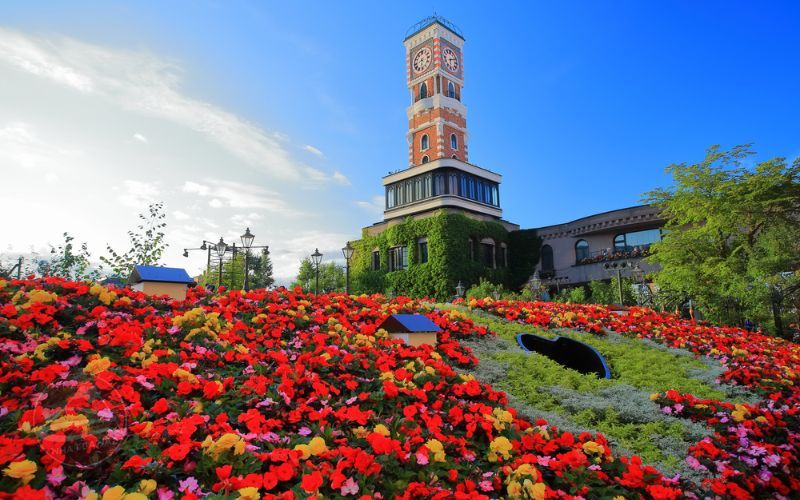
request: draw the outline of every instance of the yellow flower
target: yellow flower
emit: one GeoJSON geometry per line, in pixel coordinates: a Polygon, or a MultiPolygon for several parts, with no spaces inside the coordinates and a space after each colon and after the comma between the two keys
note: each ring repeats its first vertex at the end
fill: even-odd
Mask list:
{"type": "Polygon", "coordinates": [[[390,436],[390,432],[386,426],[382,424],[379,424],[374,427],[373,431],[386,437],[390,436]]]}
{"type": "Polygon", "coordinates": [[[157,486],[157,481],[150,479],[140,480],[139,491],[144,494],[148,495],[156,490],[157,486]]]}
{"type": "Polygon", "coordinates": [[[253,487],[247,487],[237,490],[237,491],[242,499],[253,500],[260,500],[260,495],[257,488],[253,487]]]}
{"type": "Polygon", "coordinates": [[[187,381],[191,383],[197,382],[197,377],[190,372],[181,368],[177,368],[171,375],[175,377],[182,381],[187,381]]]}
{"type": "Polygon", "coordinates": [[[83,369],[84,373],[87,373],[91,375],[97,375],[97,374],[107,370],[111,365],[111,361],[106,357],[99,357],[89,362],[85,368],[83,369]]]}
{"type": "Polygon", "coordinates": [[[501,436],[494,439],[490,444],[490,451],[487,459],[491,462],[496,462],[500,456],[504,459],[511,458],[510,452],[513,447],[510,441],[505,436],[501,436]]]}
{"type": "Polygon", "coordinates": [[[649,398],[650,398],[651,401],[655,401],[656,400],[660,397],[660,393],[652,393],[649,398]]]}
{"type": "Polygon", "coordinates": [[[355,437],[361,439],[366,438],[366,437],[369,433],[369,431],[365,428],[362,426],[360,426],[353,429],[352,432],[355,437]]]}
{"type": "Polygon", "coordinates": [[[292,449],[301,451],[302,453],[301,459],[304,460],[310,457],[311,455],[310,449],[309,445],[305,444],[298,444],[292,449]]]}
{"type": "Polygon", "coordinates": [[[121,486],[117,486],[108,489],[103,493],[102,500],[122,500],[125,490],[125,488],[121,486]]]}
{"type": "Polygon", "coordinates": [[[507,487],[507,492],[510,498],[518,498],[522,496],[522,486],[519,482],[515,481],[511,481],[507,487]]]}
{"type": "Polygon", "coordinates": [[[34,477],[37,470],[37,466],[35,462],[26,459],[26,460],[11,462],[8,467],[3,470],[5,475],[12,478],[21,480],[25,484],[31,481],[34,477]]]}
{"type": "Polygon", "coordinates": [[[442,443],[436,439],[429,439],[425,444],[429,451],[433,453],[433,460],[436,462],[446,462],[446,454],[443,447],[442,443]]]}
{"type": "Polygon", "coordinates": [[[218,460],[220,456],[227,451],[232,449],[235,455],[240,455],[244,453],[246,445],[245,441],[238,435],[233,433],[225,433],[216,442],[208,436],[201,445],[202,447],[206,449],[206,453],[211,454],[214,460],[218,460]]]}
{"type": "Polygon", "coordinates": [[[309,443],[309,450],[311,454],[315,456],[323,453],[329,450],[328,449],[325,440],[321,437],[313,437],[309,443]]]}
{"type": "Polygon", "coordinates": [[[33,303],[49,303],[53,302],[58,298],[57,294],[48,292],[44,290],[37,289],[30,291],[27,295],[28,300],[22,307],[26,309],[30,307],[33,303]]]}
{"type": "Polygon", "coordinates": [[[741,404],[736,404],[736,410],[731,413],[731,417],[732,416],[736,422],[742,422],[749,413],[749,411],[741,404]]]}
{"type": "Polygon", "coordinates": [[[83,429],[83,431],[87,431],[89,426],[88,418],[84,415],[78,414],[66,414],[51,422],[50,427],[51,431],[57,432],[72,427],[78,427],[83,429]]]}
{"type": "Polygon", "coordinates": [[[142,493],[138,492],[132,492],[134,493],[129,493],[125,494],[122,496],[122,500],[148,500],[148,496],[142,493]]]}
{"type": "Polygon", "coordinates": [[[593,441],[588,441],[582,444],[582,448],[585,454],[602,454],[605,452],[605,448],[601,445],[593,441]]]}
{"type": "Polygon", "coordinates": [[[517,477],[525,475],[530,476],[535,480],[539,479],[538,478],[538,473],[536,469],[529,463],[525,463],[521,465],[514,471],[514,475],[517,477]]]}
{"type": "Polygon", "coordinates": [[[530,480],[526,479],[523,484],[524,489],[528,495],[530,497],[536,500],[543,500],[545,497],[545,493],[546,487],[544,483],[534,483],[530,480]]]}

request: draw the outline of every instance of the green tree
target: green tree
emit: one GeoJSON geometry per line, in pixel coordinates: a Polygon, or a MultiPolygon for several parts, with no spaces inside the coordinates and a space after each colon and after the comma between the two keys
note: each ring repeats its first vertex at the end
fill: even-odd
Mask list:
{"type": "Polygon", "coordinates": [[[274,285],[275,281],[273,274],[273,265],[269,253],[265,248],[260,253],[250,255],[249,260],[249,289],[268,288],[274,285]]]}
{"type": "MultiPolygon", "coordinates": [[[[319,269],[319,292],[344,291],[345,285],[345,271],[344,267],[333,262],[321,263],[319,269]]],[[[313,292],[315,289],[316,275],[315,270],[310,258],[304,258],[301,263],[297,277],[289,288],[300,287],[307,292],[313,292]]]]}
{"type": "Polygon", "coordinates": [[[149,204],[147,213],[137,215],[141,221],[135,230],[128,231],[130,243],[130,248],[121,254],[115,251],[111,246],[107,244],[107,251],[110,256],[101,256],[100,261],[109,266],[113,274],[122,277],[127,277],[132,271],[134,265],[158,265],[161,257],[168,246],[164,240],[166,223],[163,208],[163,202],[149,204]]]}
{"type": "Polygon", "coordinates": [[[709,320],[726,323],[740,323],[746,318],[762,322],[771,322],[774,333],[783,334],[782,305],[793,301],[797,292],[797,273],[800,268],[800,239],[797,234],[800,223],[800,158],[790,164],[783,158],[775,158],[749,166],[753,152],[747,144],[723,152],[717,145],[709,149],[702,162],[694,164],[673,164],[666,168],[675,181],[672,186],[646,193],[646,201],[660,207],[667,221],[663,240],[655,244],[649,261],[660,264],[661,270],[656,276],[656,283],[667,296],[693,298],[709,320]]]}
{"type": "Polygon", "coordinates": [[[64,242],[55,247],[51,247],[51,258],[39,260],[37,264],[37,273],[44,276],[58,276],[70,280],[93,279],[98,279],[99,273],[95,270],[91,269],[90,254],[88,250],[86,241],[78,247],[73,243],[74,239],[68,232],[63,233],[64,242]]]}

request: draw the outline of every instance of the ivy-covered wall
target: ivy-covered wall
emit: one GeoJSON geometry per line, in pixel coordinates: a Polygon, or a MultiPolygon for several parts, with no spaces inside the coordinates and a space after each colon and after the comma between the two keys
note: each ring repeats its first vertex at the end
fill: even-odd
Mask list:
{"type": "Polygon", "coordinates": [[[509,284],[512,290],[518,290],[524,285],[533,274],[535,267],[539,260],[540,255],[541,239],[538,237],[535,228],[515,231],[509,233],[509,284]]]}
{"type": "Polygon", "coordinates": [[[391,226],[378,235],[370,236],[365,232],[362,239],[352,243],[355,248],[351,269],[353,280],[353,291],[358,293],[387,292],[417,297],[427,296],[442,300],[451,298],[459,281],[467,288],[484,277],[495,283],[501,283],[509,287],[511,274],[509,268],[490,269],[483,265],[483,248],[480,244],[481,239],[490,238],[494,240],[498,267],[502,262],[500,243],[507,243],[510,261],[513,254],[509,239],[509,232],[499,222],[478,221],[461,214],[440,212],[436,215],[422,219],[408,218],[405,222],[391,226]],[[404,270],[388,272],[389,249],[398,245],[406,245],[408,249],[408,267],[404,270]],[[421,238],[427,238],[428,248],[428,261],[420,264],[417,241],[421,238]],[[379,249],[381,270],[376,271],[371,270],[373,249],[379,249]],[[471,237],[476,243],[475,259],[470,259],[469,241],[471,237]]]}

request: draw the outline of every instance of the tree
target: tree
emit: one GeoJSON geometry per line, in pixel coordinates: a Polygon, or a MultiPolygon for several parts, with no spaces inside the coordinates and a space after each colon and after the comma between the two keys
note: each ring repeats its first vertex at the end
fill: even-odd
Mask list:
{"type": "Polygon", "coordinates": [[[666,168],[673,178],[675,185],[646,193],[646,201],[660,207],[667,221],[662,241],[652,245],[653,253],[647,260],[660,264],[661,268],[655,279],[659,289],[674,297],[691,297],[711,320],[726,323],[740,323],[747,319],[771,323],[774,333],[782,334],[781,305],[791,300],[798,291],[795,285],[800,264],[800,158],[789,165],[784,158],[773,158],[750,167],[746,166],[753,152],[747,144],[723,152],[717,145],[709,149],[704,160],[696,164],[673,164],[666,168]]]}
{"type": "Polygon", "coordinates": [[[268,250],[264,248],[260,254],[249,255],[249,289],[268,288],[274,285],[275,281],[273,274],[273,266],[268,250]]]}
{"type": "Polygon", "coordinates": [[[141,221],[135,230],[128,231],[130,243],[130,248],[120,255],[111,246],[107,244],[108,257],[101,255],[100,260],[109,266],[112,272],[117,276],[126,277],[132,272],[134,265],[158,265],[161,257],[168,246],[164,240],[166,223],[164,220],[166,216],[163,211],[163,202],[149,204],[147,213],[137,215],[141,221]]]}
{"type": "MultiPolygon", "coordinates": [[[[345,273],[344,266],[339,265],[334,262],[320,263],[319,274],[319,292],[344,291],[345,285],[345,273]]],[[[293,288],[298,286],[307,292],[312,292],[315,290],[316,274],[313,264],[309,258],[304,258],[301,263],[297,278],[291,286],[293,288]]]]}
{"type": "Polygon", "coordinates": [[[73,242],[75,237],[63,232],[64,242],[57,247],[51,247],[51,258],[39,260],[37,264],[37,273],[43,276],[57,276],[70,280],[93,279],[97,279],[99,275],[97,271],[91,269],[90,254],[88,250],[86,241],[77,248],[73,242]]]}

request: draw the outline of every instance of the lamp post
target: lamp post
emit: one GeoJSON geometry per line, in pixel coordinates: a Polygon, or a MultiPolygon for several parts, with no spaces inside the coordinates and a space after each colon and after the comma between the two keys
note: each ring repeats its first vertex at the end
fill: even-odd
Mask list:
{"type": "Polygon", "coordinates": [[[219,260],[218,281],[218,287],[222,286],[223,259],[225,254],[228,250],[228,246],[221,237],[218,243],[214,244],[214,250],[219,260]]]}
{"type": "Polygon", "coordinates": [[[455,288],[456,292],[458,298],[462,298],[464,296],[465,288],[460,280],[455,288]]]}
{"type": "Polygon", "coordinates": [[[534,273],[529,282],[529,287],[531,290],[532,294],[537,301],[540,297],[540,295],[542,288],[542,282],[538,270],[534,272],[534,273]]]}
{"type": "Polygon", "coordinates": [[[321,260],[323,255],[319,252],[318,248],[315,248],[315,252],[311,255],[313,263],[315,267],[315,294],[319,294],[319,268],[321,260]]]}
{"type": "Polygon", "coordinates": [[[351,246],[349,240],[342,249],[343,254],[346,261],[346,286],[345,290],[347,295],[351,294],[350,293],[350,276],[349,278],[350,261],[352,257],[355,249],[351,246]]]}
{"type": "Polygon", "coordinates": [[[249,252],[251,248],[261,248],[265,250],[264,254],[269,256],[269,249],[268,245],[260,246],[253,246],[255,236],[250,231],[248,226],[245,233],[240,237],[242,245],[245,249],[244,278],[244,290],[249,291],[249,252]]]}
{"type": "Polygon", "coordinates": [[[622,271],[626,269],[633,268],[633,263],[629,261],[618,262],[608,263],[604,264],[604,268],[607,272],[612,273],[616,272],[617,277],[618,281],[618,291],[619,305],[622,306],[624,301],[623,300],[622,277],[622,271]]]}
{"type": "Polygon", "coordinates": [[[211,252],[215,245],[214,243],[204,240],[203,239],[201,246],[197,248],[184,248],[183,257],[189,258],[189,251],[200,250],[207,252],[207,263],[206,274],[210,273],[211,252]]]}

